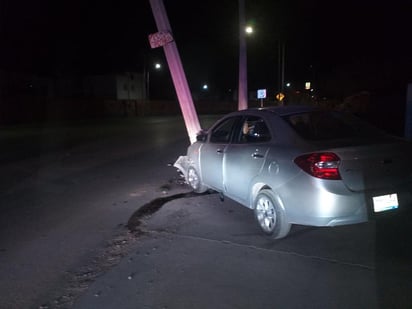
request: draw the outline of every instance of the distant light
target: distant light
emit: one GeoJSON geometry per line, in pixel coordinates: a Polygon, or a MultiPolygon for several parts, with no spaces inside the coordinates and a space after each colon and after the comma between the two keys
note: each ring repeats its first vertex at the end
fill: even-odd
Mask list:
{"type": "Polygon", "coordinates": [[[286,87],[290,87],[291,85],[291,83],[289,81],[287,84],[286,82],[286,87]]]}
{"type": "Polygon", "coordinates": [[[155,63],[155,69],[161,69],[161,67],[162,67],[160,63],[155,63]]]}
{"type": "Polygon", "coordinates": [[[203,90],[207,90],[208,89],[208,85],[206,84],[205,83],[202,87],[203,90]]]}
{"type": "Polygon", "coordinates": [[[307,90],[311,89],[311,83],[309,82],[305,82],[305,90],[307,90]]]}
{"type": "Polygon", "coordinates": [[[245,32],[248,34],[252,34],[253,32],[253,27],[249,26],[248,25],[245,29],[245,32]]]}

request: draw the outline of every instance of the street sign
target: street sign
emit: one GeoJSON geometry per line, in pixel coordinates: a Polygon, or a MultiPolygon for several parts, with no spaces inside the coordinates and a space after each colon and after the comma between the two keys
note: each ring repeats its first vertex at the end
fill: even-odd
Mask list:
{"type": "Polygon", "coordinates": [[[282,101],[284,99],[285,95],[284,94],[280,92],[281,93],[276,94],[276,96],[275,96],[278,101],[282,101]]]}
{"type": "Polygon", "coordinates": [[[159,31],[159,32],[151,34],[149,34],[149,41],[151,48],[155,48],[163,46],[173,41],[173,38],[170,32],[159,31]]]}
{"type": "Polygon", "coordinates": [[[265,99],[266,97],[266,89],[260,89],[258,90],[257,91],[257,98],[260,99],[265,99]]]}

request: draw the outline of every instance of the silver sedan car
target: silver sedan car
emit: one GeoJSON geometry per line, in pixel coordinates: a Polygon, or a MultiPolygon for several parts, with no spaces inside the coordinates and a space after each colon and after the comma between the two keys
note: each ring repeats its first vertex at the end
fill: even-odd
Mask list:
{"type": "Polygon", "coordinates": [[[292,224],[316,226],[334,226],[361,223],[386,213],[399,212],[401,209],[412,205],[412,144],[405,140],[387,134],[348,114],[306,106],[287,106],[269,108],[249,109],[228,114],[214,124],[210,129],[200,132],[197,137],[197,141],[188,147],[187,155],[179,157],[175,165],[183,174],[188,184],[197,192],[203,192],[211,189],[253,210],[257,222],[263,231],[274,238],[284,238],[289,232],[292,224]]]}

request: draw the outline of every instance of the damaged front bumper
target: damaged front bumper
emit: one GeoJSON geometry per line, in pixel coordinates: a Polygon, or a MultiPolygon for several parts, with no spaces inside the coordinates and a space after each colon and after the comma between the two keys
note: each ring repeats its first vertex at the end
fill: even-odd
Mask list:
{"type": "Polygon", "coordinates": [[[186,180],[187,178],[187,170],[188,172],[189,163],[188,156],[179,156],[179,157],[175,163],[172,165],[178,169],[178,170],[186,180]]]}

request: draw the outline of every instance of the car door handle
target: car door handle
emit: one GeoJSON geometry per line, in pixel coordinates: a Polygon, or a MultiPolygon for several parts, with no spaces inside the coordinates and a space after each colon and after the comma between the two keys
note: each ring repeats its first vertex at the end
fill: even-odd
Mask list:
{"type": "Polygon", "coordinates": [[[217,149],[217,151],[216,152],[220,154],[224,152],[223,151],[222,149],[217,149]]]}
{"type": "Polygon", "coordinates": [[[252,156],[254,158],[263,158],[264,156],[264,155],[257,153],[253,153],[252,156]]]}

